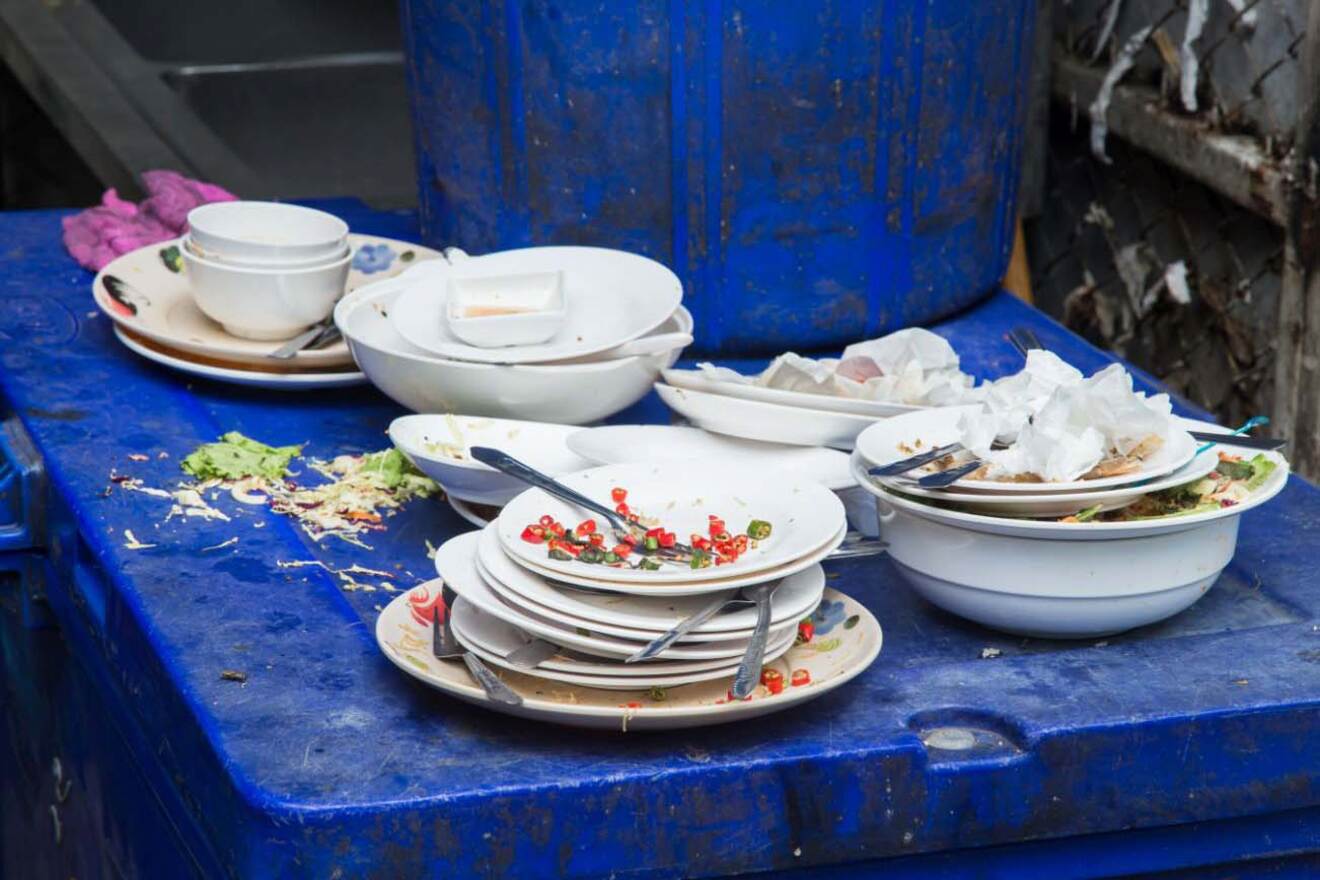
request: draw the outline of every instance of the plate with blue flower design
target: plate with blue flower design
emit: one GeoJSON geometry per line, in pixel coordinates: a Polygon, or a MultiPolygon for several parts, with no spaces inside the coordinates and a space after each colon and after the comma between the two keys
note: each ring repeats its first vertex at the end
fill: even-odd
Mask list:
{"type": "MultiPolygon", "coordinates": [[[[273,366],[267,355],[282,344],[278,341],[254,341],[233,336],[199,310],[195,304],[177,241],[168,241],[127,252],[104,267],[93,280],[92,291],[96,306],[132,337],[165,347],[174,358],[206,358],[236,369],[246,365],[273,366]]],[[[348,239],[354,253],[345,287],[346,293],[374,281],[394,277],[416,263],[441,256],[437,251],[412,243],[369,235],[349,234],[348,239]]],[[[278,363],[281,373],[354,371],[352,355],[342,338],[320,349],[300,351],[295,357],[278,363]]]]}

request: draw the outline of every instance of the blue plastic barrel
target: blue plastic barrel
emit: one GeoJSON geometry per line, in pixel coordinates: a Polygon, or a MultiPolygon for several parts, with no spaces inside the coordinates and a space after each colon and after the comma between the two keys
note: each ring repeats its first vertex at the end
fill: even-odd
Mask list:
{"type": "Polygon", "coordinates": [[[636,250],[667,263],[683,279],[701,350],[756,354],[830,347],[938,318],[981,299],[1000,281],[1009,257],[1028,79],[1034,4],[1029,0],[813,0],[806,2],[756,0],[403,0],[424,239],[431,245],[457,244],[472,253],[535,244],[588,244],[636,250]]]}

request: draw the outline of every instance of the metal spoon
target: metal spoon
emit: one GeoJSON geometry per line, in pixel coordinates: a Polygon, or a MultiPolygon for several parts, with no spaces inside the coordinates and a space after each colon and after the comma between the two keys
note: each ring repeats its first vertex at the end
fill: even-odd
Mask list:
{"type": "Polygon", "coordinates": [[[456,595],[452,589],[446,586],[441,588],[446,610],[444,624],[440,625],[438,612],[432,613],[433,655],[438,659],[462,659],[472,677],[482,688],[488,698],[495,702],[507,705],[522,705],[523,699],[486,667],[484,663],[457,640],[452,631],[451,620],[456,595]]]}
{"type": "Polygon", "coordinates": [[[646,660],[656,657],[689,632],[703,624],[727,607],[734,604],[747,604],[749,600],[741,596],[741,590],[716,595],[709,603],[683,620],[667,632],[653,640],[637,652],[625,659],[624,663],[632,663],[646,660]]]}
{"type": "Polygon", "coordinates": [[[338,328],[330,318],[311,327],[294,337],[278,348],[266,355],[269,358],[282,360],[291,359],[304,350],[313,350],[339,338],[340,332],[338,328]]]}
{"type": "Polygon", "coordinates": [[[757,620],[747,649],[735,675],[730,694],[736,699],[742,699],[749,696],[759,679],[764,657],[771,615],[769,596],[778,582],[770,582],[743,589],[744,595],[755,602],[757,607],[757,620]]]}

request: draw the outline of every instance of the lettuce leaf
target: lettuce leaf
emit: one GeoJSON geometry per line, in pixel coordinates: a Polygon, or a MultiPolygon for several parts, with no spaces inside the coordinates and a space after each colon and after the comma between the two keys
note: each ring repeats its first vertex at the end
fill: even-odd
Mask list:
{"type": "Polygon", "coordinates": [[[257,475],[272,480],[285,477],[290,461],[301,454],[302,445],[273,447],[232,431],[225,434],[216,442],[204,444],[181,461],[181,469],[199,480],[220,479],[236,480],[257,475]]]}

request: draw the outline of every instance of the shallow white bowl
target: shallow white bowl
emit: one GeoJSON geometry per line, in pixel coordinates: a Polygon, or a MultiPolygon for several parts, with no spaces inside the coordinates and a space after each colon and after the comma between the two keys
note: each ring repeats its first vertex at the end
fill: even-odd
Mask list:
{"type": "MultiPolygon", "coordinates": [[[[578,425],[604,418],[628,407],[646,395],[662,369],[677,361],[681,347],[661,355],[637,356],[587,363],[547,365],[495,365],[446,360],[420,351],[401,338],[388,318],[389,308],[400,293],[400,287],[384,282],[359,289],[343,298],[335,310],[335,318],[358,364],[377,388],[402,405],[416,412],[452,412],[578,425]]],[[[693,323],[690,313],[682,306],[654,332],[692,331],[693,323]]]]}
{"type": "Polygon", "coordinates": [[[180,248],[197,308],[234,336],[256,340],[277,340],[286,339],[329,316],[343,293],[350,267],[351,255],[345,254],[339,261],[305,269],[251,269],[221,264],[200,258],[185,248],[180,248]]]}
{"type": "Polygon", "coordinates": [[[329,258],[343,249],[349,229],[345,221],[326,212],[293,204],[253,201],[212,202],[193,209],[187,217],[192,240],[204,257],[219,260],[237,260],[252,263],[277,263],[303,261],[329,258]]]}
{"type": "Polygon", "coordinates": [[[473,459],[468,451],[474,445],[495,447],[551,477],[591,467],[591,463],[569,450],[565,440],[578,429],[573,426],[462,415],[411,415],[394,419],[388,430],[391,441],[422,471],[442,486],[450,496],[472,503],[502,506],[527,488],[526,484],[473,459]]]}

